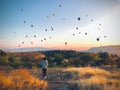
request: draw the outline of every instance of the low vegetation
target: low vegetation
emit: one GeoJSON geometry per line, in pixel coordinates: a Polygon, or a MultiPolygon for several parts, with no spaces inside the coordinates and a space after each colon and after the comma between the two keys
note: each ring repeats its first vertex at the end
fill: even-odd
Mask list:
{"type": "Polygon", "coordinates": [[[49,63],[49,67],[78,67],[95,66],[104,66],[108,65],[111,66],[120,67],[120,57],[115,54],[115,55],[107,53],[108,52],[91,53],[86,53],[74,51],[68,50],[69,51],[63,50],[48,51],[40,52],[25,52],[11,53],[7,53],[1,50],[0,53],[0,65],[8,65],[15,69],[18,68],[30,68],[28,69],[36,67],[39,68],[41,67],[41,61],[43,57],[46,57],[47,58],[49,63]]]}
{"type": "Polygon", "coordinates": [[[31,75],[27,70],[23,69],[19,70],[13,70],[8,72],[4,71],[0,71],[0,90],[45,90],[46,89],[48,84],[46,84],[48,83],[42,80],[39,80],[39,78],[37,78],[31,75]]]}
{"type": "Polygon", "coordinates": [[[92,67],[85,67],[81,68],[50,68],[48,71],[48,83],[49,81],[53,81],[57,82],[56,81],[61,82],[61,84],[58,84],[63,86],[58,87],[60,86],[57,87],[57,90],[62,90],[61,88],[61,87],[64,88],[63,90],[120,90],[120,72],[119,74],[120,69],[115,68],[117,69],[114,71],[113,72],[110,68],[109,71],[107,71],[104,69],[92,67]],[[66,85],[67,82],[67,87],[66,85]]]}
{"type": "MultiPolygon", "coordinates": [[[[78,70],[79,74],[78,76],[77,74],[78,77],[76,81],[71,81],[74,83],[76,83],[78,88],[75,90],[119,90],[120,88],[120,73],[116,72],[112,72],[97,68],[85,67],[87,68],[81,68],[75,69],[74,67],[73,71],[75,72],[75,71],[77,72],[78,70]]],[[[71,69],[68,69],[68,71],[71,71],[71,69]]]]}
{"type": "Polygon", "coordinates": [[[81,67],[77,68],[73,67],[68,67],[66,68],[48,68],[47,76],[48,76],[46,80],[44,82],[42,79],[42,70],[40,69],[18,69],[9,71],[9,70],[4,71],[0,71],[0,90],[120,90],[120,72],[119,74],[120,69],[118,68],[112,68],[114,69],[108,68],[104,68],[104,69],[92,67],[81,67]]]}
{"type": "Polygon", "coordinates": [[[0,90],[120,90],[120,63],[120,57],[116,55],[110,54],[106,52],[92,53],[87,53],[72,51],[57,51],[59,50],[54,51],[36,52],[25,52],[11,53],[7,53],[1,50],[0,51],[0,70],[2,66],[3,67],[8,67],[7,69],[3,68],[0,72],[0,90]],[[48,59],[49,65],[47,72],[48,77],[47,77],[46,81],[42,80],[41,61],[44,56],[48,59]],[[25,68],[27,69],[22,69],[25,68]]]}
{"type": "MultiPolygon", "coordinates": [[[[120,90],[120,69],[118,68],[112,68],[108,67],[106,68],[90,67],[78,67],[80,68],[72,67],[68,67],[66,68],[48,68],[48,71],[47,76],[48,76],[46,81],[48,81],[48,86],[47,90],[120,90]],[[52,89],[51,87],[52,85],[52,89]]],[[[33,69],[29,70],[32,74],[33,75],[36,77],[42,78],[42,76],[41,69],[33,69]]]]}

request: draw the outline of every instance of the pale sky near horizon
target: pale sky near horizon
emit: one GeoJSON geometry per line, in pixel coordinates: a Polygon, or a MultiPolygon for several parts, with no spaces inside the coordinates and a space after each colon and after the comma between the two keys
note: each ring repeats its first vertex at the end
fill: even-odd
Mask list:
{"type": "Polygon", "coordinates": [[[12,48],[19,48],[18,46],[20,46],[20,48],[26,47],[43,47],[47,48],[66,49],[71,49],[82,50],[90,48],[90,47],[112,45],[120,45],[120,34],[119,36],[120,30],[120,0],[0,0],[0,47],[1,49],[12,48]],[[95,40],[99,37],[99,41],[95,40]],[[78,17],[80,17],[80,20],[78,20],[78,17]],[[50,30],[52,26],[53,30],[50,30]],[[33,27],[30,26],[33,25],[33,27]],[[47,31],[44,30],[47,29],[47,31]],[[87,33],[87,35],[84,34],[87,33]],[[92,19],[93,21],[90,20],[92,19]],[[40,41],[43,40],[42,42],[40,41]],[[67,44],[64,43],[66,42],[67,44]]]}

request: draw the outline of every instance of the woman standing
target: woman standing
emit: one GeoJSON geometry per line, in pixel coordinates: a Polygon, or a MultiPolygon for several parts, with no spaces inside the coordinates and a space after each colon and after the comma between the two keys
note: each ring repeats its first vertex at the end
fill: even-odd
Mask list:
{"type": "Polygon", "coordinates": [[[42,74],[44,79],[47,78],[46,72],[47,73],[48,62],[46,58],[44,57],[41,64],[42,64],[42,74]]]}

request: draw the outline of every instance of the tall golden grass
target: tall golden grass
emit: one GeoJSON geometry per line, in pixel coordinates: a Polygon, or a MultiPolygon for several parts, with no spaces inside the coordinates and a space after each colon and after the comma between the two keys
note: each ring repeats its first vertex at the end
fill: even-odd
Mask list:
{"type": "MultiPolygon", "coordinates": [[[[64,84],[64,81],[69,83],[76,84],[75,87],[78,87],[75,89],[73,86],[74,90],[119,90],[120,90],[120,75],[119,70],[118,68],[118,72],[116,67],[116,71],[112,71],[111,69],[108,71],[107,71],[104,69],[99,68],[95,67],[81,67],[79,68],[72,67],[68,68],[49,68],[48,71],[48,80],[52,81],[54,80],[63,81],[64,84]]],[[[67,88],[65,89],[63,90],[68,90],[71,88],[64,86],[67,88]]],[[[62,85],[64,85],[63,83],[62,85]]]]}
{"type": "Polygon", "coordinates": [[[42,80],[40,80],[36,77],[42,77],[42,70],[40,69],[34,69],[24,70],[26,69],[16,70],[10,71],[9,73],[4,71],[0,71],[0,90],[44,90],[47,88],[50,90],[54,89],[55,87],[59,90],[62,90],[61,87],[65,89],[63,90],[120,90],[120,75],[119,71],[120,69],[112,71],[110,68],[109,71],[107,71],[104,69],[93,67],[83,67],[77,68],[71,67],[69,68],[48,68],[47,73],[47,79],[48,83],[42,80]],[[61,85],[59,85],[56,83],[52,84],[52,87],[50,86],[48,85],[51,85],[51,81],[60,81],[59,84],[61,85]],[[52,89],[49,89],[49,87],[51,88],[52,89]],[[70,89],[71,88],[73,89],[70,89]]]}
{"type": "Polygon", "coordinates": [[[78,79],[77,81],[74,81],[74,83],[77,83],[78,89],[79,90],[120,90],[120,73],[117,73],[120,71],[116,72],[112,72],[104,70],[99,68],[86,67],[84,68],[69,68],[65,70],[67,71],[71,71],[71,72],[75,71],[79,72],[78,79]]]}
{"type": "Polygon", "coordinates": [[[45,90],[46,89],[48,85],[46,81],[40,80],[37,78],[31,75],[27,70],[23,69],[19,70],[12,70],[11,72],[7,73],[3,71],[0,71],[0,90],[45,90]]]}

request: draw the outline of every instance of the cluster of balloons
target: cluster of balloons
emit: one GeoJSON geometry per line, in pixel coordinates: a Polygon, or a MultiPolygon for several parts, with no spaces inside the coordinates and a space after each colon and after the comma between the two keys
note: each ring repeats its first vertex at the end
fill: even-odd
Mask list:
{"type": "MultiPolygon", "coordinates": [[[[81,16],[77,17],[78,22],[82,21],[81,20],[81,17],[79,17],[81,16]]],[[[41,42],[48,40],[44,37],[45,38],[41,39],[41,42]]],[[[100,37],[98,37],[97,36],[96,41],[100,41],[100,37]]],[[[55,17],[57,15],[54,13],[52,13],[52,16],[55,17]]],[[[50,28],[53,32],[54,29],[52,25],[50,28]]],[[[58,7],[61,8],[62,8],[62,4],[59,4],[58,7]]],[[[92,18],[89,20],[92,22],[95,20],[92,18]]],[[[66,45],[69,43],[66,41],[63,43],[66,45]]],[[[31,25],[30,25],[32,29],[34,26],[32,23],[31,25]]],[[[86,33],[85,31],[84,35],[88,35],[87,31],[86,33]]],[[[49,17],[51,16],[46,16],[47,19],[51,18],[49,17]]],[[[67,19],[64,18],[61,20],[65,21],[67,19]]],[[[32,36],[35,38],[37,38],[37,36],[35,35],[32,36]]],[[[25,35],[25,36],[27,39],[29,35],[25,35]]],[[[25,11],[23,10],[25,9],[21,9],[21,12],[25,11]]],[[[78,26],[77,28],[76,26],[76,30],[79,30],[78,26]]],[[[102,30],[100,29],[102,28],[98,27],[98,30],[102,30]]],[[[46,28],[45,31],[46,32],[49,30],[46,28]]],[[[87,17],[88,17],[88,14],[84,15],[87,17]]],[[[71,34],[74,36],[75,36],[75,33],[71,34]]],[[[24,44],[26,43],[22,41],[22,44],[24,44]]],[[[33,41],[29,42],[32,44],[33,44],[33,41]]],[[[26,21],[23,21],[23,23],[26,23],[26,21]]],[[[50,35],[49,39],[53,38],[51,37],[50,35]]],[[[19,48],[22,46],[18,45],[19,48]]],[[[101,24],[99,24],[99,26],[103,25],[101,24]]],[[[105,39],[107,36],[104,36],[105,39]]],[[[78,33],[81,34],[81,32],[78,33]]],[[[15,35],[15,32],[14,33],[15,35]]]]}

